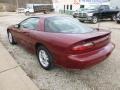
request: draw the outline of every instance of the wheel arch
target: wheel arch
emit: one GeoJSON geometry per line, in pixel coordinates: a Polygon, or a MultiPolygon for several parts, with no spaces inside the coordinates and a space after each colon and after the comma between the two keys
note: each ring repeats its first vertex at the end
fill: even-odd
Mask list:
{"type": "Polygon", "coordinates": [[[47,47],[45,45],[39,42],[38,41],[35,45],[35,52],[37,55],[37,50],[39,46],[47,47]]]}
{"type": "Polygon", "coordinates": [[[35,49],[36,49],[40,46],[45,46],[41,43],[36,43],[35,45],[35,49]]]}
{"type": "Polygon", "coordinates": [[[37,51],[38,47],[42,46],[46,48],[52,55],[53,59],[54,57],[54,53],[55,52],[51,51],[52,50],[48,48],[45,44],[39,42],[35,44],[35,52],[37,55],[37,51]]]}
{"type": "Polygon", "coordinates": [[[7,33],[11,31],[9,30],[11,29],[7,28],[7,33]]]}
{"type": "Polygon", "coordinates": [[[43,69],[44,68],[46,70],[52,70],[50,69],[54,68],[54,63],[53,59],[54,61],[53,55],[46,47],[46,46],[41,43],[36,43],[35,47],[36,49],[37,59],[38,57],[39,62],[43,69]],[[50,61],[49,62],[49,66],[45,67],[45,65],[44,67],[39,58],[39,55],[38,50],[41,45],[42,47],[42,48],[46,51],[48,56],[49,56],[50,61]]]}
{"type": "Polygon", "coordinates": [[[99,13],[93,13],[93,17],[94,16],[98,17],[99,13]]]}

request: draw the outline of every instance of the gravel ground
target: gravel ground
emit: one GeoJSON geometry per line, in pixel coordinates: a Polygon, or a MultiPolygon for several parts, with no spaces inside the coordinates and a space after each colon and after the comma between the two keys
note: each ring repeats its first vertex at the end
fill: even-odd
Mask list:
{"type": "MultiPolygon", "coordinates": [[[[118,25],[113,22],[103,22],[99,25],[103,28],[104,28],[108,29],[112,31],[112,40],[116,45],[116,47],[114,51],[108,59],[101,63],[89,69],[85,70],[68,70],[61,68],[56,67],[56,68],[50,71],[46,71],[42,69],[38,63],[36,56],[31,54],[21,47],[22,46],[17,45],[13,45],[15,46],[10,45],[7,38],[6,29],[9,25],[17,23],[27,17],[21,14],[20,15],[14,14],[11,15],[2,17],[0,17],[0,39],[3,44],[15,59],[19,65],[23,68],[28,75],[33,81],[40,89],[41,90],[120,90],[120,53],[119,55],[120,49],[120,30],[119,32],[120,25],[118,25]]],[[[86,24],[92,27],[97,27],[97,24],[86,24]]]]}

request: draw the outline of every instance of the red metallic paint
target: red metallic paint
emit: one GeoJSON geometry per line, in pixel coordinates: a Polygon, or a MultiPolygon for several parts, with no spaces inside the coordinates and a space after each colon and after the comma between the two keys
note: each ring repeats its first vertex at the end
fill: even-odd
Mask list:
{"type": "Polygon", "coordinates": [[[41,16],[40,19],[37,29],[38,30],[26,30],[28,29],[20,30],[18,29],[13,26],[9,27],[8,30],[9,31],[10,31],[17,42],[21,44],[30,51],[36,53],[36,46],[40,44],[40,45],[44,45],[52,54],[54,59],[54,63],[57,65],[67,68],[74,69],[81,69],[89,67],[94,65],[104,60],[110,55],[113,50],[115,46],[115,45],[111,43],[110,38],[110,36],[111,32],[103,30],[96,31],[91,33],[81,34],[69,34],[57,33],[45,32],[44,21],[45,23],[46,18],[51,17],[53,16],[41,16]],[[83,44],[88,42],[94,42],[95,44],[95,46],[87,50],[83,51],[73,51],[73,49],[75,46],[83,44]]]}

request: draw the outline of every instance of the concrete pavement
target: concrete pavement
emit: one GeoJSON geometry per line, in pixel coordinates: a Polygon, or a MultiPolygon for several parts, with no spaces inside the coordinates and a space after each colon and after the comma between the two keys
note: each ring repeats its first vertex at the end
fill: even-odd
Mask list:
{"type": "Polygon", "coordinates": [[[15,61],[12,57],[0,42],[0,90],[39,90],[38,88],[30,79],[26,74],[15,61]]]}

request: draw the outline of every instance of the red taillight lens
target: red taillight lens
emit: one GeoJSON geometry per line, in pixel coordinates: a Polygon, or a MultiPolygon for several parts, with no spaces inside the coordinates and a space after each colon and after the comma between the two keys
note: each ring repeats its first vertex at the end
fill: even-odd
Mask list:
{"type": "Polygon", "coordinates": [[[91,43],[87,43],[73,47],[73,49],[71,50],[77,51],[81,51],[86,50],[92,48],[93,48],[94,44],[95,43],[89,42],[91,43]]]}

